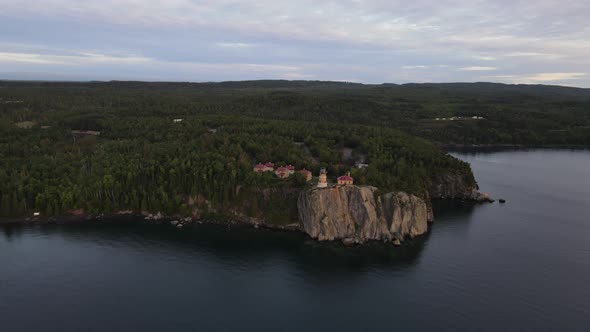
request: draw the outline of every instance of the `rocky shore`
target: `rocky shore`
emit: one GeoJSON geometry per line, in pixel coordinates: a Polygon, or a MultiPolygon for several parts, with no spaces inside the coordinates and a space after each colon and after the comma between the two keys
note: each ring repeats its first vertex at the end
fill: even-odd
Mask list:
{"type": "Polygon", "coordinates": [[[430,198],[435,199],[444,199],[457,200],[470,201],[479,203],[494,202],[490,194],[479,192],[479,188],[475,182],[462,175],[443,174],[437,177],[436,181],[433,181],[429,189],[430,198]]]}
{"type": "Polygon", "coordinates": [[[380,193],[376,187],[350,185],[308,189],[300,191],[296,202],[298,219],[288,224],[275,224],[263,217],[257,218],[249,217],[239,209],[215,216],[205,217],[195,214],[191,217],[183,216],[167,216],[161,213],[155,213],[127,211],[118,211],[112,214],[90,215],[81,210],[72,211],[68,216],[43,218],[38,217],[10,220],[1,220],[0,223],[51,224],[59,224],[89,222],[100,222],[104,220],[141,220],[151,223],[168,224],[179,229],[202,223],[212,223],[228,225],[245,225],[257,228],[286,231],[302,231],[312,238],[321,241],[341,241],[346,244],[361,244],[370,241],[382,241],[399,245],[406,239],[424,235],[428,230],[428,223],[434,220],[430,199],[440,199],[461,200],[479,203],[495,201],[487,194],[480,193],[476,183],[468,177],[455,175],[440,175],[431,186],[425,199],[403,192],[380,193]]]}

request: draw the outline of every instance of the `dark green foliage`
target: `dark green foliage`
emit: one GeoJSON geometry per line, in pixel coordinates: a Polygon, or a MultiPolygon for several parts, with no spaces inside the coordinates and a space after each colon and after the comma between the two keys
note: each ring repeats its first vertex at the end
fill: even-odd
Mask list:
{"type": "Polygon", "coordinates": [[[255,174],[252,169],[254,163],[272,161],[279,165],[294,164],[298,170],[305,167],[317,175],[320,167],[327,167],[331,181],[351,169],[356,183],[377,186],[383,191],[402,190],[422,195],[435,175],[453,173],[465,176],[474,183],[469,165],[449,156],[427,140],[404,134],[400,129],[445,143],[489,143],[588,144],[588,109],[590,94],[587,90],[538,87],[521,87],[497,85],[389,85],[373,86],[327,82],[258,81],[209,84],[113,82],[107,83],[40,83],[0,82],[0,216],[24,216],[38,210],[45,215],[55,215],[82,208],[91,213],[109,213],[119,210],[148,211],[187,215],[197,210],[202,214],[217,214],[234,209],[250,217],[265,216],[281,224],[293,220],[297,191],[310,185],[299,174],[282,181],[271,174],[255,174]],[[436,117],[467,116],[484,116],[486,120],[441,123],[431,120],[436,117]],[[100,130],[100,136],[71,134],[71,130],[100,130]],[[18,128],[15,123],[31,121],[37,124],[29,129],[18,128]],[[352,168],[357,160],[366,160],[370,166],[363,169],[352,168]],[[174,118],[185,119],[180,123],[172,123],[174,118]]]}

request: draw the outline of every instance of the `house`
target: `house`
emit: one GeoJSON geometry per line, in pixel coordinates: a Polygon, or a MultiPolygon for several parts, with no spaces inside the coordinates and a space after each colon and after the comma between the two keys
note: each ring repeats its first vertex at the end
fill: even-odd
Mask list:
{"type": "Polygon", "coordinates": [[[361,161],[359,161],[355,163],[355,167],[359,169],[361,169],[369,166],[370,165],[366,163],[361,161]]]}
{"type": "Polygon", "coordinates": [[[312,180],[312,172],[304,168],[305,169],[303,169],[299,171],[303,176],[308,182],[312,180]]]}
{"type": "Polygon", "coordinates": [[[282,167],[278,167],[275,171],[275,173],[279,178],[284,179],[288,178],[291,174],[287,168],[280,166],[282,167]]]}
{"type": "Polygon", "coordinates": [[[261,163],[258,163],[258,164],[254,166],[254,172],[261,173],[265,171],[265,165],[261,163]]]}
{"type": "Polygon", "coordinates": [[[327,172],[325,168],[322,168],[320,171],[318,184],[317,185],[318,188],[326,188],[328,184],[327,179],[327,172]]]}
{"type": "Polygon", "coordinates": [[[35,212],[34,211],[33,216],[37,217],[40,216],[40,212],[35,212]]]}
{"type": "Polygon", "coordinates": [[[180,119],[173,119],[173,123],[179,123],[183,122],[183,119],[179,118],[180,119]]]}
{"type": "Polygon", "coordinates": [[[287,165],[286,167],[290,175],[294,174],[295,172],[295,167],[292,165],[287,165]]]}
{"type": "Polygon", "coordinates": [[[73,136],[81,136],[79,137],[86,136],[100,136],[101,132],[100,131],[86,130],[72,130],[71,132],[73,136]]]}
{"type": "Polygon", "coordinates": [[[350,175],[350,172],[347,172],[347,174],[343,176],[338,177],[337,181],[338,183],[338,185],[352,185],[353,183],[353,179],[350,175]]]}
{"type": "Polygon", "coordinates": [[[254,166],[254,172],[260,173],[267,172],[273,172],[274,170],[274,164],[270,162],[264,163],[266,164],[258,163],[258,164],[254,166]]]}
{"type": "Polygon", "coordinates": [[[270,172],[274,171],[274,164],[272,162],[268,162],[264,164],[265,168],[264,169],[265,172],[270,172]]]}

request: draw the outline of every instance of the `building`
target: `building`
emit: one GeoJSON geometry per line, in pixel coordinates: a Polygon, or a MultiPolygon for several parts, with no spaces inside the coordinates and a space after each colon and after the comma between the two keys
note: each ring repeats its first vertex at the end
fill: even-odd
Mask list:
{"type": "Polygon", "coordinates": [[[266,172],[270,172],[274,171],[274,164],[272,162],[268,162],[264,164],[264,171],[266,172]]]}
{"type": "Polygon", "coordinates": [[[312,180],[312,172],[304,168],[305,169],[303,169],[299,171],[303,176],[308,182],[312,180]]]}
{"type": "Polygon", "coordinates": [[[263,173],[265,170],[265,165],[261,163],[260,163],[254,166],[254,172],[261,173],[263,173]]]}
{"type": "Polygon", "coordinates": [[[72,130],[71,132],[73,136],[77,136],[81,137],[86,136],[100,136],[101,132],[100,131],[88,130],[72,130]]]}
{"type": "Polygon", "coordinates": [[[279,178],[284,179],[288,178],[291,174],[288,169],[289,168],[285,167],[281,166],[282,167],[278,167],[275,171],[275,173],[279,178]]]}
{"type": "Polygon", "coordinates": [[[362,161],[359,161],[355,163],[355,167],[359,169],[361,169],[369,166],[369,164],[362,161]]]}
{"type": "Polygon", "coordinates": [[[318,184],[317,185],[318,188],[326,188],[328,184],[327,179],[327,172],[325,168],[322,168],[320,171],[318,184]]]}
{"type": "Polygon", "coordinates": [[[258,163],[258,164],[254,166],[254,172],[260,173],[267,172],[273,172],[274,170],[274,164],[270,162],[264,163],[266,164],[258,163]]]}
{"type": "Polygon", "coordinates": [[[292,165],[287,165],[286,167],[290,175],[294,174],[295,172],[295,167],[292,165]]]}
{"type": "Polygon", "coordinates": [[[176,123],[180,123],[184,120],[182,119],[178,118],[180,119],[173,119],[173,122],[176,123]]]}
{"type": "Polygon", "coordinates": [[[350,172],[347,172],[347,174],[343,176],[338,177],[337,181],[338,183],[338,185],[352,185],[353,183],[353,179],[350,175],[350,172]]]}

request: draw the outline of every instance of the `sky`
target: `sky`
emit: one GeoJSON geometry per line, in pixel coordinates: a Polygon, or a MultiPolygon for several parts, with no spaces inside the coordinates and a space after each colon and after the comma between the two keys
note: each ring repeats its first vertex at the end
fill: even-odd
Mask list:
{"type": "Polygon", "coordinates": [[[261,79],[326,80],[369,83],[448,82],[469,82],[480,81],[510,83],[567,85],[590,88],[590,0],[342,0],[338,1],[298,0],[289,1],[277,0],[42,0],[0,0],[0,79],[190,81],[194,82],[261,79]]]}

